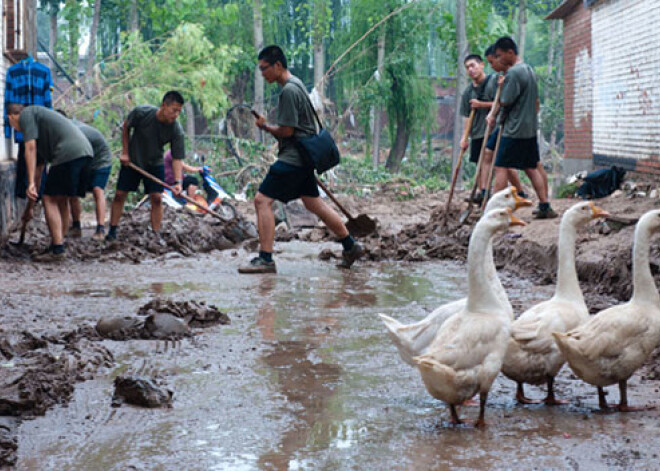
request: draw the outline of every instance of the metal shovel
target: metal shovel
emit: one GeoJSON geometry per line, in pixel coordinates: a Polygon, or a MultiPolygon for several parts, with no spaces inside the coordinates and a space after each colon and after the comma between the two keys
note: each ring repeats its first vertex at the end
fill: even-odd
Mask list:
{"type": "Polygon", "coordinates": [[[372,233],[376,230],[376,222],[365,214],[360,214],[355,218],[344,208],[330,191],[325,184],[324,184],[316,177],[316,182],[348,219],[346,226],[350,234],[356,237],[364,237],[372,233]]]}

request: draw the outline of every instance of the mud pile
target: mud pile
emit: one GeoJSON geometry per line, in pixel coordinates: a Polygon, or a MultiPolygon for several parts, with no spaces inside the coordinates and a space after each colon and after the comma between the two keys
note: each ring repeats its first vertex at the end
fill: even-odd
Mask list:
{"type": "Polygon", "coordinates": [[[113,366],[113,355],[106,348],[85,340],[73,343],[66,342],[54,343],[26,332],[14,336],[0,332],[0,417],[0,467],[15,464],[17,445],[15,433],[21,420],[43,414],[54,405],[68,402],[73,392],[75,382],[91,379],[99,368],[113,366]]]}
{"type": "Polygon", "coordinates": [[[138,315],[152,315],[157,313],[164,314],[162,313],[170,314],[186,321],[186,324],[192,327],[197,327],[204,328],[220,324],[225,325],[230,323],[230,318],[224,313],[218,310],[216,306],[212,305],[207,306],[205,302],[187,301],[175,301],[163,299],[154,299],[141,307],[138,311],[138,315]]]}
{"type": "MultiPolygon", "coordinates": [[[[67,238],[66,242],[68,258],[79,261],[95,260],[102,261],[129,261],[138,263],[143,260],[173,253],[189,256],[195,254],[231,248],[248,239],[257,237],[256,226],[240,216],[226,222],[209,215],[194,214],[184,211],[178,211],[165,207],[161,232],[155,235],[150,227],[150,212],[148,208],[142,208],[124,213],[118,231],[118,240],[111,243],[95,241],[90,238],[91,234],[85,233],[83,238],[77,239],[67,238]]],[[[45,252],[51,242],[45,222],[34,220],[28,225],[24,246],[17,246],[11,242],[6,243],[0,250],[0,257],[11,260],[27,259],[32,254],[45,252]]],[[[15,241],[19,240],[19,232],[9,234],[8,240],[15,241]]]]}

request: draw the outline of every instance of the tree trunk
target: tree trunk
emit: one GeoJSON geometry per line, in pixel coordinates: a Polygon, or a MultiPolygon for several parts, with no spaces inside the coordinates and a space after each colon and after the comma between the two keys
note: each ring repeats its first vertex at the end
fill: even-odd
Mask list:
{"type": "Polygon", "coordinates": [[[393,75],[392,86],[392,93],[394,97],[400,96],[399,104],[396,108],[396,133],[394,142],[390,150],[386,164],[386,168],[391,172],[398,172],[406,151],[410,135],[409,124],[406,110],[405,97],[405,93],[401,86],[397,77],[393,75]]]}
{"type": "MultiPolygon", "coordinates": [[[[50,9],[49,20],[50,20],[49,29],[49,51],[50,57],[55,58],[56,56],[56,51],[58,28],[58,9],[51,5],[50,9]]],[[[55,71],[55,65],[52,59],[50,61],[50,67],[51,71],[55,71]]]]}
{"type": "Polygon", "coordinates": [[[193,104],[189,101],[186,101],[184,105],[186,116],[186,133],[189,140],[191,144],[191,149],[194,153],[195,147],[195,135],[196,137],[195,128],[195,113],[193,104]]]}
{"type": "MultiPolygon", "coordinates": [[[[380,162],[380,141],[382,129],[381,114],[382,116],[382,106],[379,105],[374,108],[374,122],[372,135],[373,139],[372,156],[373,168],[376,169],[380,162]]],[[[384,70],[385,44],[385,37],[386,29],[383,24],[379,33],[378,39],[377,62],[377,69],[378,75],[377,80],[381,80],[383,76],[384,70]]]]}
{"type": "Polygon", "coordinates": [[[325,53],[322,38],[318,38],[313,45],[314,74],[314,86],[323,99],[325,95],[325,85],[322,81],[324,75],[325,67],[325,53]]]}
{"type": "MultiPolygon", "coordinates": [[[[255,50],[259,53],[263,47],[263,27],[262,4],[261,0],[253,0],[253,38],[255,50]]],[[[254,107],[259,113],[264,114],[264,80],[258,67],[259,66],[255,66],[254,73],[254,107]]],[[[260,142],[263,141],[262,133],[255,125],[254,130],[254,136],[256,140],[260,142]]]]}
{"type": "Polygon", "coordinates": [[[35,58],[37,57],[37,45],[36,4],[37,0],[26,0],[24,4],[24,23],[25,31],[23,32],[24,36],[24,45],[27,52],[35,58]]]}
{"type": "Polygon", "coordinates": [[[519,11],[517,40],[518,50],[518,54],[520,58],[524,60],[524,56],[526,39],[527,7],[527,0],[519,0],[519,11]]]}
{"type": "Polygon", "coordinates": [[[131,0],[129,18],[129,30],[131,33],[139,30],[139,26],[138,9],[137,0],[131,0]]]}
{"type": "Polygon", "coordinates": [[[96,52],[96,40],[100,16],[101,4],[102,0],[96,0],[94,4],[94,10],[91,28],[90,29],[89,45],[87,55],[87,59],[85,79],[87,84],[87,92],[90,97],[94,95],[94,86],[93,67],[95,62],[96,52]]]}
{"type": "MultiPolygon", "coordinates": [[[[460,113],[460,101],[461,94],[467,83],[467,78],[463,61],[468,52],[468,44],[467,40],[465,19],[466,15],[466,0],[457,0],[456,28],[458,52],[458,57],[456,78],[455,109],[453,137],[452,160],[452,176],[455,169],[458,164],[460,152],[460,141],[462,136],[463,118],[460,113]]],[[[462,187],[461,182],[462,178],[458,178],[457,182],[458,188],[462,187]]]]}
{"type": "Polygon", "coordinates": [[[390,151],[386,164],[386,168],[391,172],[399,172],[401,161],[403,160],[410,136],[410,132],[408,126],[408,122],[402,109],[397,115],[397,124],[395,140],[390,151]]]}

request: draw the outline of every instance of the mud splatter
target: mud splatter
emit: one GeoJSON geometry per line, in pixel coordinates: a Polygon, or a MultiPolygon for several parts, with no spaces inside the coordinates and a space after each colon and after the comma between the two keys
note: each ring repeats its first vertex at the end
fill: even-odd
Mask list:
{"type": "Polygon", "coordinates": [[[157,380],[150,378],[144,378],[132,376],[118,376],[114,381],[115,388],[112,400],[112,407],[119,407],[125,403],[149,408],[166,407],[172,407],[172,400],[173,392],[158,384],[157,380]]]}

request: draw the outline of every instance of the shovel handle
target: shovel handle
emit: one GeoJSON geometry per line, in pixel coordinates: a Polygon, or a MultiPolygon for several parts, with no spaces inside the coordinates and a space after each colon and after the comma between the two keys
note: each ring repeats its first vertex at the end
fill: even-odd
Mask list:
{"type": "Polygon", "coordinates": [[[335,204],[349,220],[353,220],[354,219],[351,215],[341,204],[330,191],[325,184],[320,181],[318,177],[315,177],[317,183],[330,198],[335,204]]]}
{"type": "MultiPolygon", "coordinates": [[[[139,173],[145,177],[151,180],[169,190],[174,194],[175,194],[174,188],[163,181],[129,161],[126,166],[139,173]]],[[[215,217],[224,222],[228,221],[216,212],[199,204],[193,199],[182,193],[179,196],[189,203],[199,208],[215,217]]]]}
{"type": "MultiPolygon", "coordinates": [[[[445,214],[443,220],[443,225],[446,225],[446,223],[457,180],[458,176],[461,166],[464,154],[466,149],[461,149],[459,154],[453,174],[448,198],[445,209],[445,214]]],[[[466,140],[471,131],[474,118],[477,110],[473,108],[470,113],[467,124],[463,133],[462,140],[466,140]]]]}

